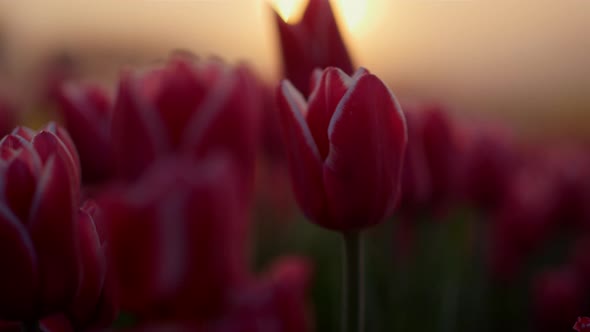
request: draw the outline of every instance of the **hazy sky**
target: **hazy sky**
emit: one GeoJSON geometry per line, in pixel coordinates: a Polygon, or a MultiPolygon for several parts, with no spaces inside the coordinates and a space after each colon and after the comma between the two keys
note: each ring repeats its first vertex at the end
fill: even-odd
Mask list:
{"type": "MultiPolygon", "coordinates": [[[[334,4],[347,42],[357,64],[364,66],[386,79],[399,96],[439,99],[461,113],[473,112],[499,115],[517,123],[531,122],[551,124],[555,118],[569,125],[590,129],[590,1],[582,0],[477,0],[467,1],[413,0],[334,0],[334,4]]],[[[267,2],[262,0],[106,0],[96,1],[74,0],[0,1],[0,26],[4,26],[11,67],[24,72],[49,51],[61,48],[73,49],[81,53],[109,57],[125,62],[126,54],[131,59],[138,49],[149,58],[163,56],[172,48],[188,49],[202,55],[219,54],[232,61],[246,58],[269,79],[278,75],[278,55],[272,21],[267,2]]]]}

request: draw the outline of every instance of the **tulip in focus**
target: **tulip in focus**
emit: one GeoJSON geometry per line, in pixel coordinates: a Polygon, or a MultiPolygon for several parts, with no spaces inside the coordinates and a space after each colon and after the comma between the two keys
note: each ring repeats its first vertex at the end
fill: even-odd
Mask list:
{"type": "Polygon", "coordinates": [[[392,215],[399,191],[401,170],[407,139],[405,119],[402,111],[391,92],[379,78],[361,67],[351,78],[338,68],[329,68],[320,73],[316,72],[313,92],[307,101],[289,81],[283,81],[279,87],[278,98],[293,187],[297,201],[307,218],[320,226],[337,231],[358,231],[379,223],[392,215]]]}
{"type": "Polygon", "coordinates": [[[32,323],[49,314],[59,313],[65,310],[76,293],[79,283],[80,270],[78,254],[79,250],[75,212],[78,206],[80,179],[80,168],[77,154],[66,131],[52,123],[38,132],[22,127],[17,128],[0,141],[0,171],[3,185],[0,203],[0,261],[5,268],[0,275],[0,319],[32,323]]]}
{"type": "Polygon", "coordinates": [[[350,57],[339,30],[329,0],[310,0],[301,21],[296,24],[287,23],[276,11],[275,15],[279,35],[283,65],[283,74],[304,96],[308,96],[312,89],[309,84],[309,78],[316,68],[337,67],[342,69],[346,74],[351,75],[354,70],[350,57]]]}

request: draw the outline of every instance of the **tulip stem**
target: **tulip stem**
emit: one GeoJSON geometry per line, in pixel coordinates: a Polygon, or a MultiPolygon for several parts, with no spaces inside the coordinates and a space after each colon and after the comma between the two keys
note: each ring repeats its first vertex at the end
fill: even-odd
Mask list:
{"type": "Polygon", "coordinates": [[[39,323],[37,320],[34,320],[30,321],[24,321],[21,326],[22,328],[21,330],[24,332],[40,332],[40,328],[39,323]]]}
{"type": "Polygon", "coordinates": [[[344,243],[343,282],[343,293],[342,332],[362,332],[364,325],[364,311],[363,262],[362,237],[360,232],[343,233],[344,243]]]}

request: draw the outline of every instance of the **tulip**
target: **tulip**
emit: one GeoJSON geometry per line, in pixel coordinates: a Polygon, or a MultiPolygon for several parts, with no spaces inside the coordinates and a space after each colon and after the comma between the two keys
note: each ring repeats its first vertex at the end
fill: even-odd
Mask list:
{"type": "Polygon", "coordinates": [[[186,56],[177,55],[171,58],[167,65],[153,69],[143,74],[124,73],[119,84],[118,93],[115,103],[112,124],[112,141],[117,172],[123,177],[130,180],[137,179],[144,170],[157,159],[176,154],[187,154],[200,158],[220,150],[226,151],[235,161],[239,167],[241,192],[245,198],[252,191],[255,162],[258,120],[257,111],[260,101],[256,93],[253,75],[246,66],[231,67],[218,60],[202,61],[194,61],[186,56]]]}
{"type": "MultiPolygon", "coordinates": [[[[31,327],[31,332],[34,327],[34,332],[73,332],[74,330],[66,317],[62,314],[58,314],[50,316],[43,319],[37,326],[31,327]]],[[[0,322],[0,331],[5,332],[22,332],[23,330],[20,324],[13,322],[0,322]]]]}
{"type": "Polygon", "coordinates": [[[314,90],[307,102],[289,81],[283,81],[279,89],[278,96],[285,142],[287,146],[292,183],[296,198],[307,218],[325,228],[344,232],[364,229],[376,224],[391,216],[398,196],[401,169],[407,138],[404,116],[393,95],[381,80],[364,69],[359,69],[351,78],[337,68],[327,68],[317,79],[314,90]]]}
{"type": "Polygon", "coordinates": [[[431,183],[431,210],[436,214],[440,215],[446,212],[456,193],[457,187],[457,164],[459,161],[459,149],[455,135],[454,128],[449,116],[443,108],[435,105],[425,108],[423,118],[422,134],[426,159],[430,175],[431,183]]]}
{"type": "Polygon", "coordinates": [[[465,167],[463,176],[464,180],[464,188],[466,199],[486,211],[494,211],[498,209],[509,187],[512,176],[518,168],[519,164],[516,155],[516,149],[506,136],[496,132],[489,131],[481,133],[481,129],[477,134],[472,134],[469,140],[464,163],[465,167]]]}
{"type": "Polygon", "coordinates": [[[202,321],[218,315],[229,301],[229,295],[244,279],[244,256],[245,224],[240,210],[235,167],[229,157],[215,155],[198,163],[184,158],[163,160],[149,168],[136,183],[129,187],[116,187],[105,193],[99,200],[103,209],[106,233],[109,240],[109,256],[115,277],[116,291],[119,296],[122,310],[135,315],[141,320],[164,321],[176,319],[202,321]]]}
{"type": "Polygon", "coordinates": [[[403,157],[407,141],[405,118],[392,93],[380,79],[361,67],[351,78],[338,68],[329,67],[322,72],[314,72],[313,91],[308,100],[287,80],[282,82],[278,90],[278,102],[280,110],[285,143],[287,147],[292,184],[297,202],[308,219],[320,226],[343,233],[346,257],[345,276],[347,294],[343,316],[348,320],[344,327],[354,331],[362,331],[362,261],[360,231],[381,222],[392,215],[398,196],[403,157]]]}
{"type": "Polygon", "coordinates": [[[116,317],[118,308],[111,275],[107,273],[106,251],[107,245],[103,228],[98,222],[99,214],[99,207],[92,201],[86,201],[77,214],[81,259],[81,278],[77,292],[68,310],[68,316],[73,325],[80,329],[89,328],[102,328],[110,326],[116,317]]]}
{"type": "Polygon", "coordinates": [[[425,154],[425,148],[422,133],[423,119],[421,115],[417,110],[412,112],[405,112],[407,126],[408,128],[408,144],[402,172],[402,181],[400,203],[400,213],[404,215],[408,219],[413,218],[417,215],[424,212],[427,207],[431,197],[431,181],[425,154]]]}
{"type": "Polygon", "coordinates": [[[77,230],[75,219],[75,210],[78,205],[80,172],[77,154],[65,130],[51,123],[39,132],[20,126],[0,141],[0,172],[3,184],[0,199],[0,262],[6,267],[0,275],[0,319],[33,323],[45,315],[62,312],[75,294],[78,285],[80,270],[79,266],[77,230]]]}
{"type": "Polygon", "coordinates": [[[104,91],[96,86],[84,86],[72,84],[62,84],[53,95],[59,111],[64,119],[66,127],[80,154],[83,180],[87,183],[98,183],[109,179],[112,173],[112,156],[110,140],[110,127],[112,106],[111,101],[104,91]]]}
{"type": "Polygon", "coordinates": [[[590,318],[588,317],[578,317],[578,318],[574,326],[573,325],[573,329],[579,332],[590,332],[590,318]]]}
{"type": "Polygon", "coordinates": [[[283,65],[283,73],[304,96],[308,95],[312,90],[309,84],[309,78],[316,67],[325,68],[331,66],[341,68],[346,74],[351,75],[354,70],[349,54],[339,31],[329,0],[310,0],[301,21],[294,25],[287,23],[275,10],[275,16],[279,35],[283,65]]]}

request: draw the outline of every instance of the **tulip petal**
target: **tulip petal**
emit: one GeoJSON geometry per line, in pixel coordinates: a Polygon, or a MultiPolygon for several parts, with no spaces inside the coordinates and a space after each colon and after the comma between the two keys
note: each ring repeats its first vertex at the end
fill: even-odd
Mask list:
{"type": "Polygon", "coordinates": [[[160,153],[165,153],[169,148],[169,144],[157,112],[150,103],[139,96],[139,88],[130,74],[125,74],[121,79],[112,121],[112,140],[115,157],[120,174],[131,179],[137,178],[147,165],[154,161],[160,153]]]}
{"type": "Polygon", "coordinates": [[[304,98],[293,86],[289,81],[282,81],[277,94],[282,124],[284,141],[287,148],[290,171],[293,189],[297,200],[305,215],[314,222],[322,223],[328,219],[325,209],[325,197],[323,185],[321,156],[308,126],[304,119],[304,112],[306,105],[304,98]]]}
{"type": "Polygon", "coordinates": [[[2,271],[0,274],[0,306],[0,319],[17,320],[23,320],[30,319],[34,315],[38,277],[38,271],[37,260],[34,247],[25,227],[9,209],[5,205],[0,205],[0,266],[2,266],[2,271]]]}
{"type": "Polygon", "coordinates": [[[19,220],[26,221],[28,220],[30,208],[36,186],[37,180],[35,171],[27,160],[26,154],[29,152],[25,150],[21,150],[19,154],[22,158],[18,157],[14,159],[9,163],[4,175],[5,182],[4,195],[7,204],[16,215],[19,220]]]}
{"type": "Polygon", "coordinates": [[[318,147],[322,160],[325,160],[329,151],[329,142],[327,134],[327,129],[333,114],[342,98],[348,89],[352,82],[351,78],[338,68],[330,67],[323,71],[322,75],[311,94],[309,99],[306,120],[312,135],[318,147]]]}
{"type": "Polygon", "coordinates": [[[42,310],[51,310],[55,308],[64,308],[75,294],[79,279],[77,228],[73,220],[74,216],[74,200],[72,196],[69,171],[63,159],[56,154],[49,156],[41,173],[31,207],[31,217],[28,227],[38,255],[40,272],[43,277],[41,283],[42,310]]]}
{"type": "Polygon", "coordinates": [[[78,324],[82,324],[91,320],[98,306],[105,278],[106,266],[105,258],[97,231],[92,216],[87,212],[82,209],[78,211],[77,221],[79,234],[80,248],[81,279],[77,293],[70,307],[71,318],[78,324]]]}
{"type": "Polygon", "coordinates": [[[327,196],[333,216],[337,221],[339,230],[355,230],[375,224],[390,216],[395,205],[399,188],[401,168],[407,139],[407,133],[404,115],[391,92],[375,75],[367,74],[360,77],[344,96],[332,118],[328,130],[330,145],[330,152],[324,164],[324,180],[327,196]]]}

